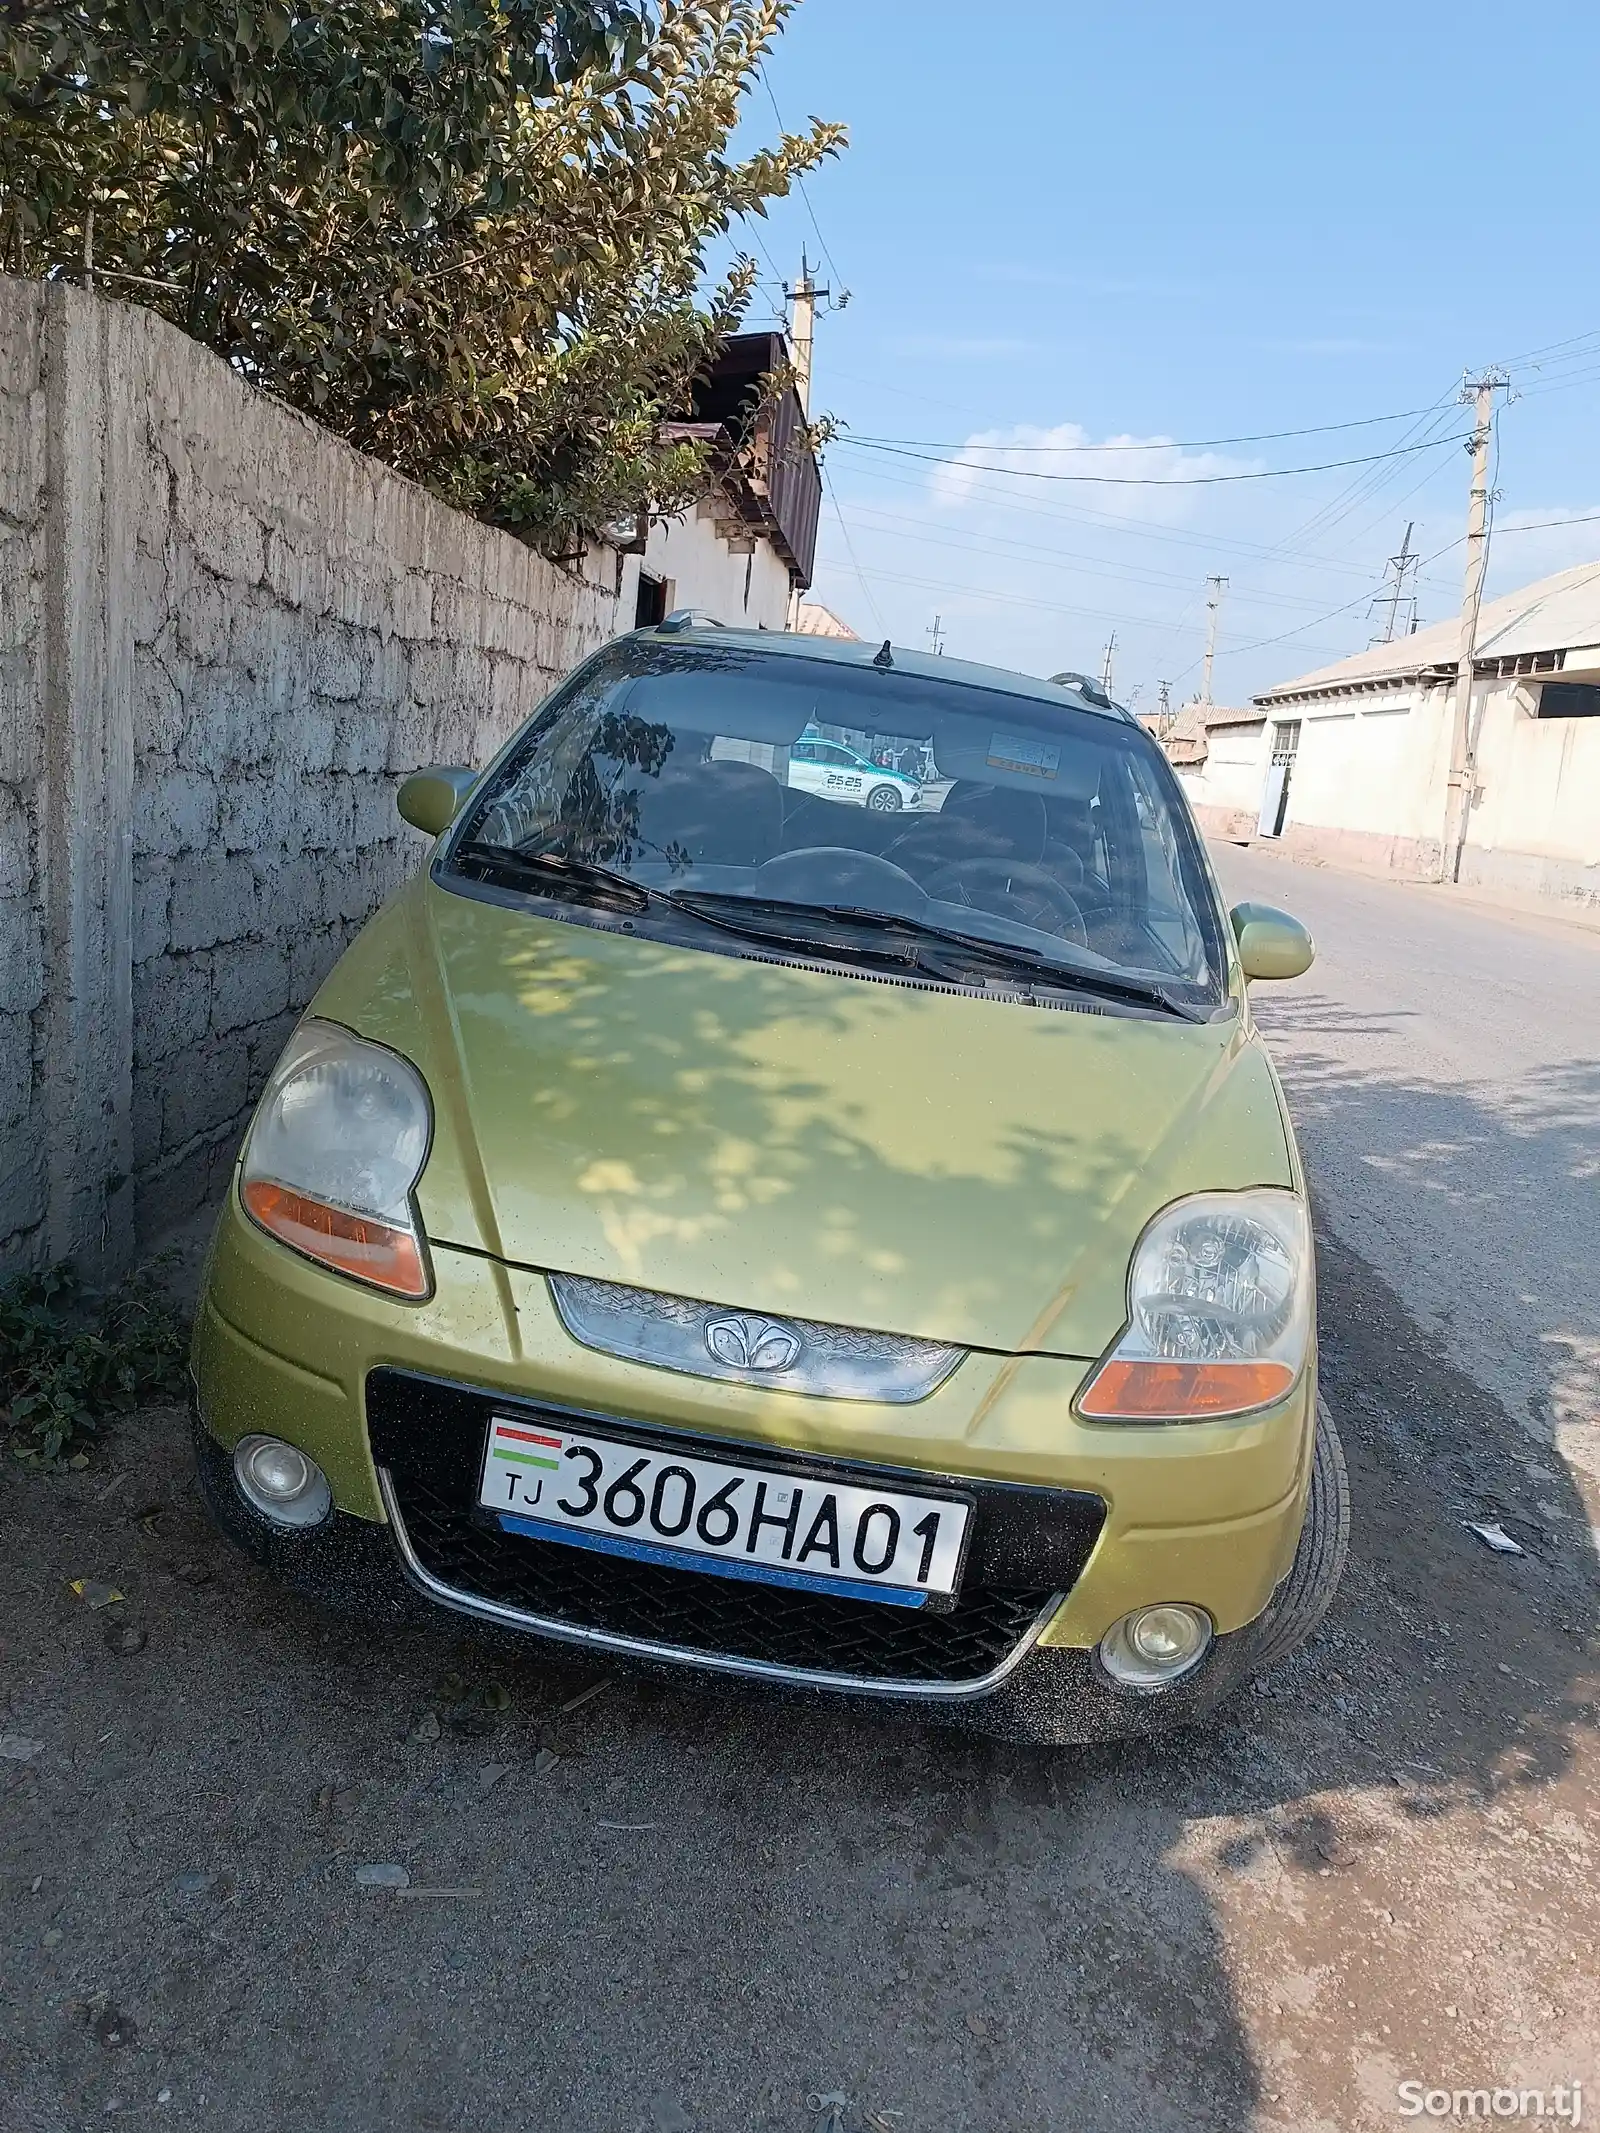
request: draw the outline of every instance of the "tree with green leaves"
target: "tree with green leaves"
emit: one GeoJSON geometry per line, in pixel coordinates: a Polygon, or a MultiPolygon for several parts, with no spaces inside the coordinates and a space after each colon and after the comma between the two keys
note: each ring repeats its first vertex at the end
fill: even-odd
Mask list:
{"type": "Polygon", "coordinates": [[[842,128],[819,121],[739,160],[727,152],[744,94],[797,0],[0,0],[0,272],[82,280],[150,307],[226,357],[243,375],[454,503],[559,555],[640,512],[681,509],[707,482],[704,446],[662,438],[661,422],[688,409],[693,382],[743,316],[757,278],[747,258],[706,289],[709,247],[843,146],[842,128]]]}

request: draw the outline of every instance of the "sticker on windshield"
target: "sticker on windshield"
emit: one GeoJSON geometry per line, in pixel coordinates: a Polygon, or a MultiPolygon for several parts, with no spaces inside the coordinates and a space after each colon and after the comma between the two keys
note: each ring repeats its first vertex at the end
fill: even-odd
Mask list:
{"type": "Polygon", "coordinates": [[[1052,780],[1057,776],[1060,760],[1060,747],[1018,736],[996,732],[992,735],[987,758],[988,767],[1052,780]]]}

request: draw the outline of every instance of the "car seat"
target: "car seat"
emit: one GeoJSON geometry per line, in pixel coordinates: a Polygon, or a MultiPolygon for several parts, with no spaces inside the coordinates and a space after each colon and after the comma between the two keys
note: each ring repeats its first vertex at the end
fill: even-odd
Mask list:
{"type": "Polygon", "coordinates": [[[952,786],[938,815],[917,817],[889,846],[884,855],[921,879],[937,869],[969,859],[1002,858],[1029,865],[1043,861],[1047,835],[1047,813],[1042,795],[1013,787],[991,786],[964,779],[952,786]]]}
{"type": "Polygon", "coordinates": [[[639,806],[638,858],[649,860],[682,853],[694,865],[757,867],[773,856],[781,846],[783,790],[771,773],[747,762],[719,761],[668,765],[658,780],[641,780],[636,788],[639,806]]]}

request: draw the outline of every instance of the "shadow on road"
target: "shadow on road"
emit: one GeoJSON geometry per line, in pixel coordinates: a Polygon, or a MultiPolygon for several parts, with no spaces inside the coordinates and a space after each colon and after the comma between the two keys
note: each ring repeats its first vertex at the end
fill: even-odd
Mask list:
{"type": "MultiPolygon", "coordinates": [[[[1595,1278],[1596,1184],[1600,1179],[1600,1060],[1581,1058],[1543,1065],[1515,1080],[1465,1083],[1429,1074],[1427,1050],[1420,1049],[1409,1072],[1353,1064],[1351,1054],[1394,1058],[1396,1043],[1408,1045],[1412,1017],[1400,1009],[1362,1013],[1312,990],[1266,1004],[1258,1016],[1290,1084],[1295,1120],[1314,1184],[1333,1196],[1361,1230],[1372,1228],[1434,1277],[1438,1324],[1448,1331],[1456,1317],[1489,1321],[1532,1385],[1528,1417],[1547,1443],[1562,1424],[1587,1425],[1600,1433],[1600,1287],[1595,1278]],[[1429,1230],[1447,1241],[1437,1272],[1426,1263],[1440,1251],[1429,1230]],[[1352,1173],[1347,1150],[1360,1150],[1360,1167],[1352,1173]]],[[[1486,1036],[1486,1064],[1493,1066],[1493,1032],[1486,1036]]]]}
{"type": "Polygon", "coordinates": [[[1356,2034],[1388,2022],[1417,2054],[1443,2018],[1441,1941],[1462,1928],[1395,1894],[1420,1878],[1446,1891],[1487,1810],[1560,1781],[1595,1718],[1580,1681],[1593,1597],[1576,1543],[1578,1502],[1553,1471],[1536,1479],[1523,1431],[1423,1340],[1361,1261],[1323,1240],[1324,1381],[1347,1438],[1356,1499],[1356,1553],[1339,1607],[1321,1638],[1218,1724],[1160,1747],[1036,1753],[808,1703],[619,1674],[603,1697],[559,1715],[595,1674],[533,1648],[507,1662],[441,1628],[387,1641],[288,1599],[208,1534],[190,1491],[180,1417],[156,1415],[116,1447],[119,1475],[8,1480],[5,1616],[14,1633],[5,1725],[47,1743],[35,1761],[6,1764],[5,2084],[19,2129],[73,2127],[172,2090],[164,2124],[280,2129],[553,2127],[631,2133],[665,2093],[702,2129],[801,2128],[807,2092],[843,2091],[906,2132],[1124,2126],[1229,2132],[1277,2118],[1282,2083],[1338,2126],[1355,2125],[1356,2034]],[[134,1597],[148,1646],[119,1657],[64,1579],[112,1578],[134,1597]],[[1403,1917],[1360,1987],[1325,1989],[1386,1903],[1403,1917]],[[1528,1553],[1496,1558],[1463,1528],[1466,1516],[1498,1518],[1528,1553]],[[411,1891],[357,1888],[357,1867],[404,1863],[411,1891]],[[1299,2071],[1290,2076],[1268,2046],[1287,2029],[1299,2071]],[[503,1717],[473,1688],[510,1691],[503,1717]]]}

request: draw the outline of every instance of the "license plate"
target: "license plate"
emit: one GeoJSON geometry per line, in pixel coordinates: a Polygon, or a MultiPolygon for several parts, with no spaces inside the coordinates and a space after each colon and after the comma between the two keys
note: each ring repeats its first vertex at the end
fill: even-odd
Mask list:
{"type": "Polygon", "coordinates": [[[542,1422],[496,1417],[491,1421],[480,1480],[480,1504],[498,1514],[503,1527],[521,1533],[700,1571],[912,1606],[955,1593],[971,1505],[961,1501],[791,1474],[611,1440],[590,1432],[546,1427],[542,1422]]]}

